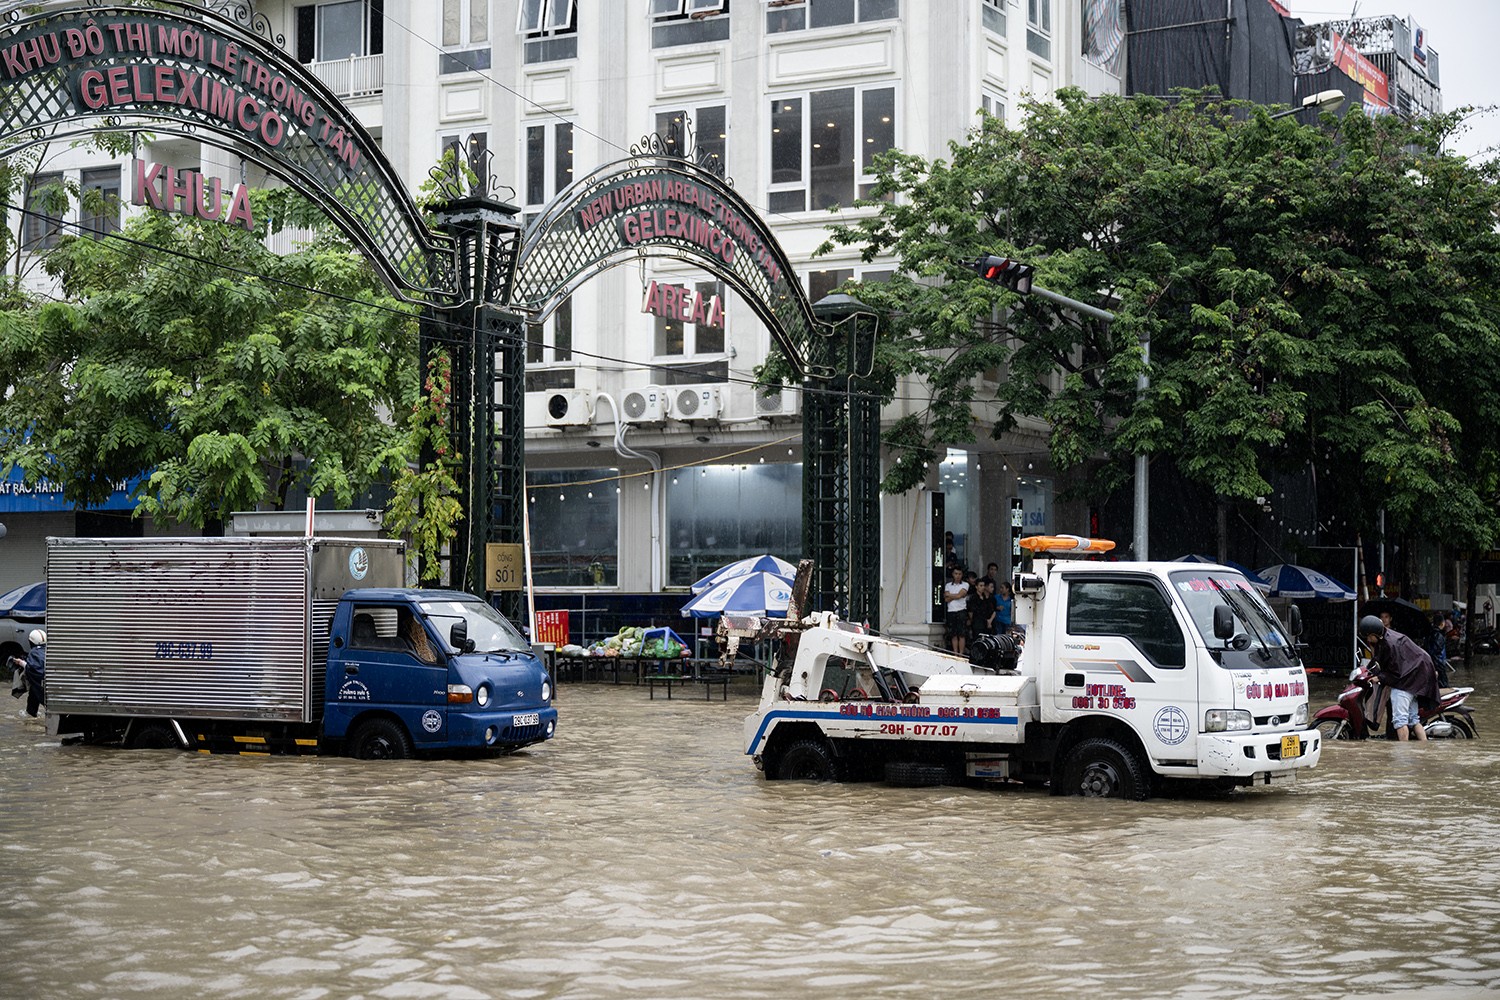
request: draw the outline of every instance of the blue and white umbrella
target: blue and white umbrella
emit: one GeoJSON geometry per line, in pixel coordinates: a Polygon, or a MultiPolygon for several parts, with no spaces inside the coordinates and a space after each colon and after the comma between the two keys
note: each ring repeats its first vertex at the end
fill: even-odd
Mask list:
{"type": "Polygon", "coordinates": [[[791,563],[770,554],[742,559],[713,571],[691,585],[691,589],[694,594],[700,594],[729,579],[759,572],[768,572],[790,579],[795,577],[797,567],[791,563]]]}
{"type": "Polygon", "coordinates": [[[1259,575],[1270,583],[1272,596],[1290,598],[1344,600],[1353,600],[1356,595],[1352,589],[1338,581],[1309,568],[1291,564],[1279,564],[1259,570],[1259,575]]]}
{"type": "Polygon", "coordinates": [[[682,609],[682,617],[712,617],[722,614],[785,617],[792,592],[792,579],[765,571],[748,574],[727,579],[691,599],[682,609]]]}
{"type": "Polygon", "coordinates": [[[1208,563],[1226,566],[1242,573],[1254,588],[1264,593],[1271,590],[1271,585],[1259,574],[1241,564],[1228,560],[1221,561],[1201,554],[1188,554],[1172,560],[1191,563],[1208,563]]]}

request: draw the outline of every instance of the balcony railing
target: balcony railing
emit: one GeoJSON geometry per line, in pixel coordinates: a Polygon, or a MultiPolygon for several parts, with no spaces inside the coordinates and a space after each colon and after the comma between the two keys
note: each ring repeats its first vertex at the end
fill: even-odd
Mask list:
{"type": "Polygon", "coordinates": [[[377,94],[383,92],[384,78],[383,54],[368,55],[351,55],[347,60],[319,61],[308,64],[308,69],[315,75],[339,97],[353,97],[377,94]]]}

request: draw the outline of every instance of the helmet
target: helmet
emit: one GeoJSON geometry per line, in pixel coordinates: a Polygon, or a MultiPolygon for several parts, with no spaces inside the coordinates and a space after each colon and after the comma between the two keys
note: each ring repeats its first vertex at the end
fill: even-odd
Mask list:
{"type": "Polygon", "coordinates": [[[1360,619],[1358,626],[1358,632],[1361,637],[1369,635],[1373,635],[1378,638],[1384,636],[1386,628],[1383,622],[1377,615],[1366,615],[1360,619]]]}
{"type": "Polygon", "coordinates": [[[31,630],[28,636],[29,643],[33,646],[45,646],[47,639],[45,631],[39,628],[31,630]]]}

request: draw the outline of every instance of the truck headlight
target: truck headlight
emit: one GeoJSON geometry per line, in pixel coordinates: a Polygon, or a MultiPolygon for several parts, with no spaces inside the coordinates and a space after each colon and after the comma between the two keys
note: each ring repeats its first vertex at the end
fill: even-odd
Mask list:
{"type": "Polygon", "coordinates": [[[475,701],[479,707],[484,707],[489,703],[491,695],[489,684],[481,684],[475,692],[475,701]]]}
{"type": "Polygon", "coordinates": [[[1206,711],[1204,732],[1249,731],[1252,727],[1252,720],[1249,710],[1240,710],[1213,709],[1206,711]]]}
{"type": "Polygon", "coordinates": [[[541,687],[541,700],[544,702],[550,702],[552,695],[552,686],[550,680],[544,678],[541,687]]]}
{"type": "Polygon", "coordinates": [[[1305,726],[1308,720],[1308,705],[1304,702],[1298,706],[1294,713],[1293,720],[1294,725],[1301,726],[1305,726]]]}

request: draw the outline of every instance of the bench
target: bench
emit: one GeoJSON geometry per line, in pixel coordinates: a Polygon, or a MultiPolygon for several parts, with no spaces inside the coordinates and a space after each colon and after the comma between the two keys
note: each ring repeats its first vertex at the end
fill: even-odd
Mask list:
{"type": "Polygon", "coordinates": [[[719,685],[721,689],[722,700],[727,701],[727,687],[733,675],[727,672],[716,672],[712,673],[703,673],[696,677],[696,681],[704,685],[706,700],[711,700],[711,689],[713,685],[719,685]]]}
{"type": "Polygon", "coordinates": [[[665,685],[668,701],[672,696],[672,689],[674,684],[681,684],[694,679],[692,677],[678,674],[647,674],[644,678],[649,687],[649,696],[653,701],[655,689],[659,684],[665,685]]]}

